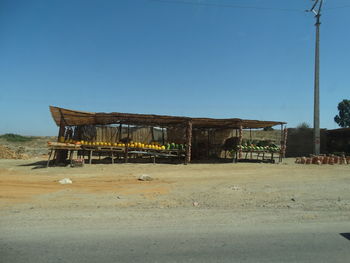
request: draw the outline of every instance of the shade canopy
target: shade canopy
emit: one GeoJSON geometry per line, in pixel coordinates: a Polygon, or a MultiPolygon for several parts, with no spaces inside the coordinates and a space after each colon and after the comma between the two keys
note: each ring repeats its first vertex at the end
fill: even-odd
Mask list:
{"type": "Polygon", "coordinates": [[[285,124],[285,122],[275,121],[246,120],[237,118],[222,119],[204,118],[197,118],[173,116],[146,114],[136,114],[112,112],[113,113],[99,113],[79,111],[61,108],[60,107],[50,106],[50,110],[53,118],[58,127],[61,123],[66,126],[95,125],[122,124],[146,126],[171,127],[174,126],[186,125],[190,120],[193,128],[238,128],[241,126],[244,128],[260,128],[271,127],[277,125],[285,124]]]}

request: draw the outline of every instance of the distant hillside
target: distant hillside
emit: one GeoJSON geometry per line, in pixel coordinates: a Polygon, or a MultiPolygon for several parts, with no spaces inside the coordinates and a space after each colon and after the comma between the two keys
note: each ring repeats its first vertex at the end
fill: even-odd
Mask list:
{"type": "Polygon", "coordinates": [[[34,137],[23,136],[16,134],[9,133],[1,135],[0,134],[0,139],[7,140],[5,141],[12,142],[26,142],[30,141],[34,139],[34,137]]]}

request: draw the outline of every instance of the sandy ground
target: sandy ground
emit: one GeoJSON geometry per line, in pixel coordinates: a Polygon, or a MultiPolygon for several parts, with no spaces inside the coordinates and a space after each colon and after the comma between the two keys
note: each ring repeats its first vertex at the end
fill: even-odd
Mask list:
{"type": "Polygon", "coordinates": [[[297,215],[302,219],[312,219],[326,217],[344,218],[349,216],[350,208],[350,165],[327,165],[323,166],[294,164],[292,159],[285,161],[281,164],[246,164],[242,163],[234,164],[193,164],[189,165],[157,164],[108,164],[86,165],[80,168],[62,167],[41,168],[41,160],[37,158],[29,160],[0,160],[0,210],[3,215],[14,211],[41,210],[79,210],[87,209],[91,210],[116,208],[133,209],[178,209],[189,208],[199,210],[215,209],[233,211],[273,211],[277,214],[297,215]],[[140,181],[136,179],[142,174],[148,174],[155,180],[149,181],[140,181]],[[64,178],[70,178],[74,183],[67,185],[61,185],[58,181],[64,178]]]}
{"type": "Polygon", "coordinates": [[[242,163],[177,165],[171,164],[102,164],[86,165],[80,168],[62,167],[43,168],[44,160],[40,157],[28,160],[0,160],[0,256],[1,262],[232,262],[233,257],[238,262],[346,262],[350,255],[349,241],[340,234],[346,232],[350,240],[350,165],[298,165],[287,159],[281,164],[246,164],[242,163]],[[138,181],[140,174],[149,174],[153,181],[138,181]],[[74,183],[63,185],[57,181],[69,177],[74,183]]]}

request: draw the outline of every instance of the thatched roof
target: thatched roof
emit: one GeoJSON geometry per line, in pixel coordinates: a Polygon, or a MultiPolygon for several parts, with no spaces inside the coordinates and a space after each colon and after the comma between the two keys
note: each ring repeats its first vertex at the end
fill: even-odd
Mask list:
{"type": "Polygon", "coordinates": [[[260,128],[269,127],[281,124],[285,124],[286,122],[272,121],[245,120],[236,118],[224,119],[202,118],[196,118],[173,116],[159,115],[141,114],[119,113],[115,112],[111,113],[96,113],[71,110],[52,106],[50,106],[50,110],[55,123],[60,126],[61,119],[65,126],[94,125],[118,124],[118,123],[134,125],[151,126],[168,127],[180,125],[184,125],[191,120],[193,128],[238,128],[242,125],[245,128],[260,128]]]}

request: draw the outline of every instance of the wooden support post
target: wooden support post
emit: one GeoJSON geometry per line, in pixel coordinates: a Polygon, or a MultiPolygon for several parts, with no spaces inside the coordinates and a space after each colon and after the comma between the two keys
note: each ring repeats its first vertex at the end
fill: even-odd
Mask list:
{"type": "Polygon", "coordinates": [[[89,164],[92,164],[92,150],[90,150],[89,155],[89,164]]]}
{"type": "MultiPolygon", "coordinates": [[[[56,164],[60,163],[65,162],[65,161],[67,157],[67,150],[57,150],[56,158],[55,162],[56,164]]],[[[61,115],[60,124],[58,136],[58,141],[62,141],[61,140],[60,138],[65,137],[65,129],[66,131],[65,121],[62,114],[61,115]]]]}
{"type": "Polygon", "coordinates": [[[52,149],[51,149],[48,157],[47,166],[45,167],[49,167],[49,165],[50,159],[54,150],[52,149]]]}
{"type": "Polygon", "coordinates": [[[281,124],[280,133],[280,147],[279,158],[279,162],[283,161],[282,160],[283,143],[284,142],[283,135],[283,124],[281,124]]]}
{"type": "Polygon", "coordinates": [[[284,135],[283,132],[283,124],[281,124],[280,135],[280,141],[282,147],[283,135],[284,135]]]}
{"type": "Polygon", "coordinates": [[[281,146],[281,155],[280,160],[281,162],[283,158],[285,158],[286,151],[286,147],[287,139],[288,132],[287,128],[284,128],[283,137],[283,144],[281,146]]]}
{"type": "Polygon", "coordinates": [[[127,130],[127,143],[125,145],[125,163],[129,162],[128,161],[128,147],[129,143],[130,131],[130,126],[128,123],[127,130]]]}
{"type": "Polygon", "coordinates": [[[165,143],[165,137],[164,132],[164,128],[162,128],[162,145],[166,144],[165,143]]]}
{"type": "Polygon", "coordinates": [[[121,141],[122,137],[122,123],[120,123],[119,126],[119,135],[118,133],[119,139],[117,140],[121,141]]]}
{"type": "Polygon", "coordinates": [[[64,121],[63,116],[61,116],[60,123],[59,131],[58,136],[58,141],[60,141],[60,137],[64,137],[65,135],[65,125],[64,121]]]}
{"type": "MultiPolygon", "coordinates": [[[[238,142],[236,142],[237,144],[235,146],[236,148],[232,157],[233,158],[232,162],[235,163],[237,162],[238,158],[239,147],[240,147],[238,142]]],[[[235,132],[235,138],[238,138],[238,131],[235,127],[232,132],[232,136],[233,136],[235,132]]]]}
{"type": "Polygon", "coordinates": [[[70,166],[71,164],[72,166],[73,160],[73,158],[74,150],[70,150],[69,155],[70,166]]]}
{"type": "Polygon", "coordinates": [[[127,143],[131,142],[130,141],[130,126],[128,123],[127,130],[127,141],[128,139],[127,143]]]}
{"type": "Polygon", "coordinates": [[[207,129],[207,156],[208,160],[210,156],[210,131],[211,130],[207,129]]]}
{"type": "Polygon", "coordinates": [[[111,150],[111,163],[114,164],[114,159],[113,150],[111,150]]]}
{"type": "Polygon", "coordinates": [[[285,126],[284,133],[284,147],[283,158],[285,158],[286,151],[287,145],[288,131],[288,130],[285,126]]]}
{"type": "Polygon", "coordinates": [[[156,141],[155,140],[154,131],[154,127],[152,127],[154,126],[150,127],[152,142],[156,141]]]}
{"type": "Polygon", "coordinates": [[[239,141],[238,145],[241,147],[239,147],[238,156],[239,160],[242,156],[242,147],[243,131],[243,127],[244,126],[240,125],[239,130],[239,141]]]}
{"type": "Polygon", "coordinates": [[[190,121],[189,120],[186,124],[186,151],[185,164],[187,164],[191,162],[192,138],[192,122],[190,121]]]}
{"type": "Polygon", "coordinates": [[[57,150],[54,150],[53,160],[55,160],[57,157],[57,153],[58,155],[57,150]]]}

